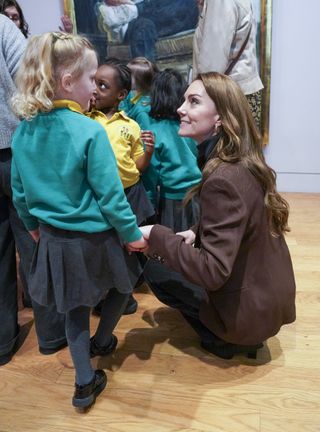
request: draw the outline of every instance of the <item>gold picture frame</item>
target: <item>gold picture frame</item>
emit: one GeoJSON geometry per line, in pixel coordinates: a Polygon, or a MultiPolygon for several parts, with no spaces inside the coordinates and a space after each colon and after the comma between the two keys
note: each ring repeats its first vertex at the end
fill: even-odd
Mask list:
{"type": "MultiPolygon", "coordinates": [[[[257,41],[257,50],[259,62],[259,66],[260,74],[264,87],[262,95],[261,120],[261,129],[263,144],[266,145],[269,141],[269,121],[270,99],[271,62],[271,46],[272,24],[272,0],[253,0],[254,10],[257,15],[256,18],[258,26],[257,41]]],[[[76,12],[73,0],[63,0],[64,13],[72,19],[74,32],[77,33],[76,12]]],[[[109,44],[109,52],[106,51],[108,55],[114,56],[114,53],[121,54],[121,48],[126,48],[115,45],[109,44]]],[[[186,63],[190,62],[193,54],[187,50],[186,56],[179,59],[186,63]]],[[[164,60],[159,60],[160,68],[168,66],[165,57],[164,60]]],[[[101,48],[101,33],[98,40],[101,48]]],[[[172,45],[177,46],[177,40],[174,40],[172,45]]],[[[177,62],[172,66],[179,67],[179,62],[177,62]]],[[[185,64],[186,67],[190,67],[190,64],[185,64]]],[[[106,36],[106,46],[107,44],[107,34],[106,36]]],[[[85,17],[89,20],[90,20],[90,17],[85,17]]],[[[172,62],[172,56],[169,60],[172,62]]],[[[188,40],[188,48],[190,44],[188,40]]],[[[92,41],[92,34],[90,34],[91,38],[92,41]]],[[[158,49],[162,48],[160,45],[158,49]]]]}
{"type": "Polygon", "coordinates": [[[260,0],[260,5],[261,9],[260,14],[261,19],[260,24],[260,38],[259,40],[260,44],[259,48],[260,68],[260,74],[264,87],[262,96],[261,129],[262,139],[265,146],[269,141],[269,125],[270,103],[270,93],[271,71],[271,54],[272,32],[272,0],[260,0]]]}

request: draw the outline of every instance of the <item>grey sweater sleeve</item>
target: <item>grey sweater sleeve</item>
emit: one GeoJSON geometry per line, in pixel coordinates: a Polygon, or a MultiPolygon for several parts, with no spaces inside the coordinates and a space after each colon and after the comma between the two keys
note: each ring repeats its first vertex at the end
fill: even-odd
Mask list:
{"type": "Polygon", "coordinates": [[[18,120],[11,110],[10,100],[15,90],[14,80],[14,76],[17,70],[26,45],[26,40],[20,30],[6,17],[0,14],[0,68],[1,72],[0,77],[0,104],[1,108],[0,113],[0,149],[2,149],[10,147],[12,135],[18,123],[18,120]]]}

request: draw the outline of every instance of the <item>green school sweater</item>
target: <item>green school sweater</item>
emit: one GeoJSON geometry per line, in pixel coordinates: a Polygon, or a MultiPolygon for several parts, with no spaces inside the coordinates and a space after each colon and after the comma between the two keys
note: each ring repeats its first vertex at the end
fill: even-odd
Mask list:
{"type": "Polygon", "coordinates": [[[149,117],[149,129],[155,134],[155,149],[149,166],[142,175],[142,179],[149,196],[153,201],[159,187],[161,197],[174,200],[182,200],[188,190],[201,181],[201,173],[197,164],[197,149],[196,142],[189,138],[181,137],[178,135],[179,125],[179,121],[166,119],[160,120],[156,120],[149,117]]]}
{"type": "Polygon", "coordinates": [[[70,101],[59,101],[61,106],[47,113],[39,113],[33,120],[21,122],[14,135],[12,145],[13,156],[12,165],[12,179],[13,201],[18,213],[28,230],[35,230],[40,222],[62,229],[89,232],[101,232],[114,227],[125,242],[137,241],[142,235],[136,223],[136,218],[133,214],[125,196],[118,172],[114,155],[105,131],[101,125],[81,114],[79,105],[70,101]],[[63,107],[64,103],[70,108],[63,107]]]}
{"type": "Polygon", "coordinates": [[[125,99],[120,104],[118,109],[125,111],[126,115],[137,122],[142,130],[148,130],[148,121],[145,124],[144,119],[146,118],[148,119],[148,116],[144,117],[145,116],[141,116],[142,122],[140,121],[140,117],[142,113],[148,114],[151,108],[150,103],[150,95],[142,95],[141,93],[135,94],[131,91],[125,99]]]}

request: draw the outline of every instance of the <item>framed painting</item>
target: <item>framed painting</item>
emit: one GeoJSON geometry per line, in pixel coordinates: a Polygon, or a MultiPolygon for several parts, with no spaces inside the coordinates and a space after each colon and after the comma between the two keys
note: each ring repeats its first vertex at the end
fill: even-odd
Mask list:
{"type": "Polygon", "coordinates": [[[262,137],[264,145],[268,144],[269,140],[269,122],[270,100],[271,63],[272,23],[272,0],[255,0],[255,2],[260,4],[260,8],[257,12],[260,21],[257,21],[258,26],[257,37],[257,51],[258,55],[260,76],[264,85],[264,88],[262,96],[261,130],[262,137]]]}
{"type": "MultiPolygon", "coordinates": [[[[72,19],[74,31],[86,35],[95,46],[101,60],[107,57],[116,57],[127,62],[133,57],[144,56],[157,63],[160,69],[171,67],[177,69],[188,78],[192,65],[192,48],[193,36],[198,18],[197,0],[131,0],[131,5],[124,0],[64,0],[64,12],[72,19]]],[[[264,85],[262,100],[261,130],[264,144],[268,144],[269,136],[269,111],[270,89],[271,53],[271,34],[272,0],[252,0],[257,23],[257,52],[259,64],[260,75],[264,85]]]]}

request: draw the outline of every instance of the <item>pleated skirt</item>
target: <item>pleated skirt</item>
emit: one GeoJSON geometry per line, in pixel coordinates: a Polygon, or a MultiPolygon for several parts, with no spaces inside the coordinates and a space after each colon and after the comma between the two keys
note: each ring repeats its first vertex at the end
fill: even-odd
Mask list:
{"type": "Polygon", "coordinates": [[[30,271],[29,286],[31,297],[38,303],[45,306],[55,304],[59,313],[65,313],[79,306],[85,306],[94,307],[106,294],[108,290],[114,287],[120,292],[125,294],[130,293],[141,273],[141,268],[135,255],[129,255],[122,246],[116,231],[112,229],[98,233],[89,233],[57,229],[48,225],[40,225],[40,240],[37,245],[33,258],[30,271]]]}
{"type": "Polygon", "coordinates": [[[159,223],[170,228],[175,232],[178,232],[187,230],[199,221],[200,214],[200,210],[198,202],[196,199],[192,199],[186,206],[184,206],[182,200],[174,200],[160,197],[159,204],[159,210],[158,215],[159,223]]]}
{"type": "Polygon", "coordinates": [[[128,201],[131,207],[132,211],[135,215],[137,219],[137,224],[140,225],[149,218],[154,215],[155,211],[153,206],[150,201],[148,197],[145,189],[141,180],[141,178],[137,183],[132,186],[127,188],[124,190],[128,201]]]}

